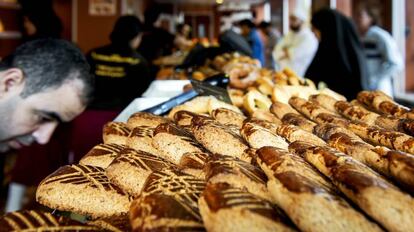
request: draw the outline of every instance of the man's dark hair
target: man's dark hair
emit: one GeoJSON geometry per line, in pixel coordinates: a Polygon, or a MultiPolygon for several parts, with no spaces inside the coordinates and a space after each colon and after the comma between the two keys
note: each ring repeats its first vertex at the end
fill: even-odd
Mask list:
{"type": "Polygon", "coordinates": [[[246,26],[250,28],[255,28],[256,26],[251,20],[247,19],[242,19],[244,20],[239,21],[238,25],[241,26],[246,26]]]}
{"type": "Polygon", "coordinates": [[[69,81],[79,79],[84,85],[80,97],[84,104],[88,104],[92,96],[93,88],[93,76],[89,73],[90,68],[85,58],[80,50],[73,44],[67,41],[58,39],[39,39],[25,43],[17,48],[11,55],[4,59],[0,66],[0,71],[12,68],[17,68],[22,70],[25,80],[25,86],[21,97],[27,97],[33,94],[38,93],[51,88],[57,88],[69,81]]]}
{"type": "Polygon", "coordinates": [[[381,24],[380,15],[380,11],[379,6],[371,5],[365,3],[361,3],[359,6],[359,10],[361,11],[365,11],[371,19],[372,21],[371,25],[373,26],[375,25],[379,25],[381,24]]]}
{"type": "Polygon", "coordinates": [[[258,28],[265,29],[269,27],[271,27],[271,23],[270,22],[262,21],[258,26],[258,28]]]}
{"type": "Polygon", "coordinates": [[[128,16],[121,16],[116,22],[114,26],[113,30],[110,35],[110,39],[112,43],[117,44],[129,44],[129,42],[142,32],[143,27],[141,22],[136,16],[130,15],[126,15],[128,16]]]}

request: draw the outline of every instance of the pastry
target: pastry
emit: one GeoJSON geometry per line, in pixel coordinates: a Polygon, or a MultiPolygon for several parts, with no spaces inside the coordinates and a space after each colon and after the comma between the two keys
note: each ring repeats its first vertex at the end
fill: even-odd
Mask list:
{"type": "Polygon", "coordinates": [[[338,100],[328,95],[324,94],[315,94],[317,95],[313,95],[309,96],[309,101],[319,104],[319,105],[333,113],[337,113],[335,108],[335,104],[338,100]]]}
{"type": "Polygon", "coordinates": [[[174,164],[167,160],[149,153],[142,151],[131,149],[124,149],[119,155],[108,167],[106,170],[107,175],[112,183],[116,185],[133,196],[136,196],[140,193],[143,186],[149,175],[154,171],[169,167],[174,167],[174,164]]]}
{"type": "Polygon", "coordinates": [[[267,201],[260,198],[244,190],[232,187],[232,186],[226,183],[216,183],[214,184],[208,184],[202,196],[199,200],[200,211],[207,231],[212,232],[243,232],[258,231],[262,232],[287,231],[296,231],[295,228],[287,217],[282,212],[267,201]]]}
{"type": "Polygon", "coordinates": [[[127,124],[120,122],[109,122],[104,125],[103,130],[103,142],[106,143],[112,143],[120,145],[126,145],[126,143],[127,139],[130,134],[131,130],[127,125],[127,124]]]}
{"type": "Polygon", "coordinates": [[[274,114],[275,116],[281,120],[285,115],[290,113],[295,114],[300,114],[295,110],[290,106],[290,105],[279,102],[276,101],[275,103],[274,101],[270,108],[270,112],[274,114]]]}
{"type": "Polygon", "coordinates": [[[109,217],[127,213],[130,205],[130,197],[124,193],[121,189],[111,183],[105,173],[104,169],[97,167],[82,165],[67,165],[62,167],[44,179],[39,185],[36,194],[36,199],[39,203],[52,208],[64,211],[69,211],[90,216],[93,218],[104,217],[109,217]]]}
{"type": "Polygon", "coordinates": [[[170,120],[164,117],[145,112],[137,112],[130,116],[130,117],[127,121],[128,126],[131,128],[140,127],[138,126],[143,126],[155,128],[157,126],[162,123],[170,122],[170,120]]]}
{"type": "Polygon", "coordinates": [[[128,147],[124,145],[112,144],[108,143],[110,144],[99,144],[93,147],[79,162],[80,164],[94,166],[104,168],[104,169],[108,167],[109,165],[116,157],[122,150],[127,148],[128,147]]]}
{"type": "Polygon", "coordinates": [[[257,151],[259,165],[264,171],[269,179],[268,184],[268,188],[273,198],[275,203],[283,209],[297,226],[303,231],[382,231],[376,225],[368,220],[360,213],[355,210],[341,197],[337,193],[333,185],[316,170],[312,167],[301,157],[282,149],[271,147],[263,147],[257,151]]]}
{"type": "Polygon", "coordinates": [[[204,170],[203,170],[206,164],[211,157],[211,154],[208,152],[187,152],[189,153],[184,153],[179,162],[178,167],[182,169],[183,172],[190,174],[197,177],[201,179],[205,179],[205,174],[204,170]]]}
{"type": "Polygon", "coordinates": [[[312,132],[313,130],[316,125],[317,124],[307,119],[301,115],[294,113],[289,113],[285,115],[284,115],[282,119],[282,123],[290,125],[288,124],[294,125],[300,128],[305,131],[313,133],[312,132]]]}
{"type": "Polygon", "coordinates": [[[91,221],[88,221],[88,224],[91,225],[98,227],[102,230],[106,231],[115,232],[127,232],[132,231],[132,229],[129,222],[129,216],[127,215],[123,215],[119,216],[116,216],[108,218],[103,218],[91,221]]]}
{"type": "Polygon", "coordinates": [[[288,145],[288,144],[285,139],[273,132],[267,129],[250,122],[247,121],[243,126],[241,130],[241,133],[243,137],[249,144],[252,148],[258,149],[265,146],[271,146],[278,147],[283,149],[287,149],[288,145]]]}
{"type": "Polygon", "coordinates": [[[290,143],[297,141],[302,141],[309,142],[316,145],[321,145],[321,146],[326,144],[325,142],[315,135],[307,131],[303,130],[298,127],[294,125],[288,125],[284,124],[280,126],[279,126],[277,130],[277,134],[282,137],[284,138],[290,143]]]}
{"type": "Polygon", "coordinates": [[[131,148],[138,150],[144,151],[155,155],[159,155],[161,154],[152,144],[154,130],[155,128],[147,126],[136,126],[131,132],[129,137],[128,137],[126,145],[131,148]]]}

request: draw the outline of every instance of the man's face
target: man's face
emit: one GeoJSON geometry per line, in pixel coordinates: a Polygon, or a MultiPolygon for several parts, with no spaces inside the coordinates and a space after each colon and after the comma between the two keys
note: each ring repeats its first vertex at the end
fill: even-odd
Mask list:
{"type": "Polygon", "coordinates": [[[289,18],[289,26],[292,31],[297,32],[299,31],[302,25],[303,21],[295,16],[293,15],[292,14],[289,18]]]}
{"type": "Polygon", "coordinates": [[[372,23],[372,19],[366,11],[367,10],[360,9],[357,15],[357,19],[356,19],[358,30],[362,33],[366,32],[368,30],[372,23]]]}
{"type": "Polygon", "coordinates": [[[241,25],[240,27],[241,35],[246,36],[250,33],[250,28],[246,25],[241,25]]]}
{"type": "Polygon", "coordinates": [[[0,95],[0,109],[1,113],[0,122],[0,152],[4,152],[13,149],[17,149],[29,145],[34,142],[41,144],[46,144],[49,140],[52,134],[59,122],[66,122],[70,121],[82,112],[86,108],[80,99],[79,94],[83,87],[82,81],[76,80],[72,80],[57,88],[52,89],[48,89],[42,92],[30,95],[25,98],[21,97],[18,91],[7,92],[0,95]]]}

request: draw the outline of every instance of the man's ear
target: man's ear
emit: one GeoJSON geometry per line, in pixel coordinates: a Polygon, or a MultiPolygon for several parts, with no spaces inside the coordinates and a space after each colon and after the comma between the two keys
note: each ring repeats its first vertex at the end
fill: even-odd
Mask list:
{"type": "Polygon", "coordinates": [[[17,68],[11,68],[4,71],[0,72],[0,97],[2,97],[6,94],[19,94],[23,91],[25,79],[22,70],[17,68]]]}

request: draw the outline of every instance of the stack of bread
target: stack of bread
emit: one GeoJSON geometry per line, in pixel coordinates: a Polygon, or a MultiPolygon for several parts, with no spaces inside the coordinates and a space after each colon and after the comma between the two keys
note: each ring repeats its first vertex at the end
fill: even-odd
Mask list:
{"type": "MultiPolygon", "coordinates": [[[[85,230],[103,229],[113,231],[268,231],[414,231],[414,132],[414,111],[398,104],[389,97],[378,91],[364,91],[359,93],[357,99],[349,101],[335,93],[329,95],[318,92],[304,96],[288,90],[288,101],[284,103],[269,97],[270,107],[248,111],[219,101],[213,97],[198,97],[175,108],[165,117],[139,112],[132,115],[126,123],[110,122],[103,129],[103,144],[96,145],[79,163],[62,167],[44,179],[37,189],[37,201],[50,208],[82,214],[89,217],[85,230]]],[[[29,215],[26,211],[22,216],[7,215],[1,220],[9,226],[19,226],[14,220],[29,215]]],[[[68,226],[67,221],[61,220],[61,226],[68,226]]]]}

